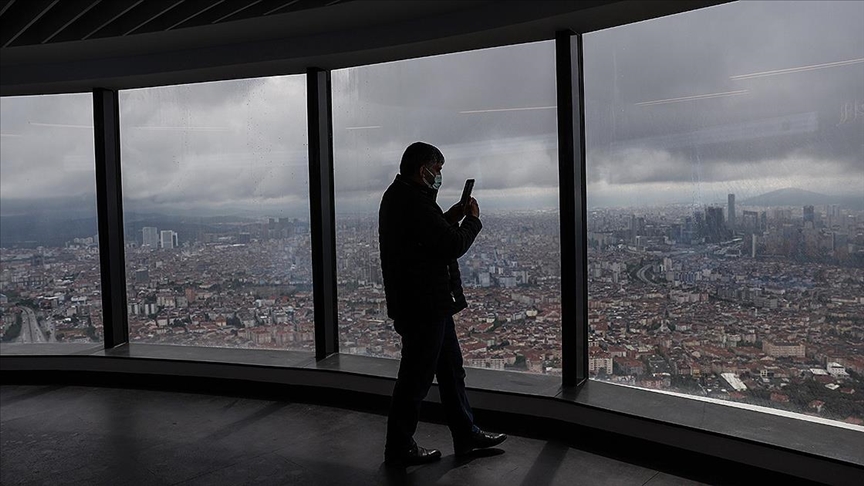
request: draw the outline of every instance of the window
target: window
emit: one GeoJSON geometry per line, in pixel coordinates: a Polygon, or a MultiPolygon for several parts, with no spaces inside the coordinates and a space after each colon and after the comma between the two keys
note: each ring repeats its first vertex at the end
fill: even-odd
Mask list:
{"type": "Polygon", "coordinates": [[[124,206],[130,341],[187,345],[312,350],[313,346],[313,315],[309,215],[305,79],[301,75],[122,91],[120,95],[124,206]]]}
{"type": "Polygon", "coordinates": [[[339,70],[332,73],[333,90],[337,264],[340,346],[341,352],[399,358],[401,341],[387,315],[378,249],[377,212],[381,197],[398,172],[402,153],[414,141],[425,141],[438,147],[444,154],[443,184],[437,200],[445,211],[458,201],[465,179],[476,178],[474,194],[479,203],[484,227],[470,251],[459,262],[469,307],[455,317],[466,366],[548,373],[560,373],[560,267],[554,42],[550,41],[339,70]]]}
{"type": "Polygon", "coordinates": [[[88,94],[4,97],[0,103],[0,249],[0,325],[3,345],[17,343],[93,343],[103,341],[100,262],[98,246],[92,96],[88,94]]]}
{"type": "Polygon", "coordinates": [[[864,5],[859,2],[740,2],[601,31],[584,36],[587,149],[589,257],[589,369],[595,378],[770,407],[860,424],[864,418],[864,201],[864,32],[860,28],[864,5]]]}

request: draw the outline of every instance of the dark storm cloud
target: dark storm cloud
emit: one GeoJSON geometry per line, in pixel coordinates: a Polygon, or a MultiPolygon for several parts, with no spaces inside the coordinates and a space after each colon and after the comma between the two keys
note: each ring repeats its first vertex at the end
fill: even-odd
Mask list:
{"type": "MultiPolygon", "coordinates": [[[[584,35],[589,199],[604,204],[717,199],[729,192],[753,195],[789,186],[850,194],[864,186],[864,62],[814,69],[826,63],[864,59],[864,2],[770,2],[733,3],[584,35]],[[800,72],[755,76],[742,75],[809,66],[800,72]]],[[[476,194],[485,205],[554,206],[558,187],[554,43],[544,42],[340,70],[333,73],[334,143],[337,211],[371,210],[395,175],[404,148],[419,139],[440,147],[446,158],[440,204],[447,205],[457,197],[465,178],[477,178],[476,194]]],[[[172,211],[216,211],[240,208],[293,216],[308,213],[305,77],[255,79],[127,91],[120,94],[126,209],[172,211]]],[[[93,188],[91,110],[88,95],[2,100],[2,199],[78,196],[93,188]]]]}
{"type": "MultiPolygon", "coordinates": [[[[392,107],[402,111],[424,130],[423,119],[428,113],[451,116],[462,111],[517,107],[551,106],[555,104],[554,63],[554,48],[550,42],[537,43],[436,56],[338,71],[338,80],[334,80],[336,94],[346,102],[379,107],[392,107]]],[[[468,140],[470,135],[488,132],[490,124],[496,128],[519,122],[514,113],[504,113],[501,118],[491,117],[475,122],[475,128],[467,133],[454,127],[436,127],[436,131],[458,141],[460,132],[468,140]]],[[[514,125],[512,131],[523,135],[533,133],[530,122],[523,122],[525,126],[514,125]]],[[[373,116],[374,113],[355,109],[345,114],[361,117],[373,116]]]]}
{"type": "MultiPolygon", "coordinates": [[[[859,27],[864,8],[860,2],[767,2],[732,4],[585,35],[589,191],[649,199],[652,191],[667,195],[693,192],[695,200],[728,191],[743,193],[792,186],[853,193],[861,188],[864,150],[861,143],[864,117],[844,121],[844,112],[864,100],[864,62],[813,70],[814,65],[864,58],[864,35],[859,27]],[[801,73],[741,78],[737,76],[811,65],[801,73]]],[[[358,160],[345,168],[345,157],[337,157],[337,186],[358,194],[368,190],[373,201],[393,175],[401,148],[418,139],[440,145],[448,160],[444,181],[454,178],[457,192],[463,178],[477,176],[479,187],[505,191],[529,187],[544,188],[557,186],[555,110],[510,111],[464,114],[459,112],[554,105],[553,46],[543,43],[512,48],[458,54],[355,69],[334,74],[335,100],[342,100],[336,115],[336,144],[358,160]],[[380,128],[343,132],[338,128],[372,126],[380,128]],[[380,166],[390,160],[390,174],[380,166]]]]}
{"type": "Polygon", "coordinates": [[[121,120],[124,173],[124,192],[127,198],[127,209],[140,210],[164,209],[187,210],[219,209],[237,207],[287,215],[308,206],[308,157],[306,149],[306,119],[303,77],[277,77],[189,86],[139,90],[121,93],[121,120]]]}
{"type": "Polygon", "coordinates": [[[585,43],[587,109],[590,181],[629,184],[657,182],[691,182],[695,166],[700,166],[700,182],[708,183],[758,177],[778,170],[777,161],[809,159],[835,175],[861,173],[864,162],[864,116],[849,120],[845,113],[864,101],[864,62],[818,69],[817,65],[864,58],[864,31],[860,30],[864,2],[756,2],[726,5],[587,35],[585,43]],[[742,75],[810,66],[800,72],[740,78],[742,75]]]}
{"type": "Polygon", "coordinates": [[[557,150],[554,70],[554,46],[551,41],[505,48],[455,54],[338,71],[333,74],[334,98],[334,139],[336,159],[336,188],[346,202],[342,208],[361,203],[373,206],[396,174],[404,148],[416,141],[424,141],[440,147],[446,159],[441,198],[457,198],[465,178],[476,178],[475,190],[479,196],[494,191],[539,188],[553,189],[557,187],[557,150]]]}

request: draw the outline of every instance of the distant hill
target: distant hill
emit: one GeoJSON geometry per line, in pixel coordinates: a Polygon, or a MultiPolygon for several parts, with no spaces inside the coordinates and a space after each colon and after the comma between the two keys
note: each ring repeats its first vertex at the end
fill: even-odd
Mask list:
{"type": "Polygon", "coordinates": [[[95,215],[88,218],[67,219],[44,213],[24,216],[0,216],[0,247],[10,248],[15,247],[34,247],[38,246],[61,247],[64,243],[76,238],[94,237],[97,233],[97,221],[95,215]]]}
{"type": "MultiPolygon", "coordinates": [[[[60,247],[75,238],[83,238],[97,236],[97,224],[95,203],[88,211],[77,205],[68,210],[56,209],[46,210],[36,204],[36,210],[25,213],[23,209],[15,207],[17,214],[0,215],[0,246],[5,248],[46,246],[51,247],[60,247]]],[[[170,229],[176,231],[181,242],[201,239],[204,233],[216,233],[225,231],[226,226],[240,226],[261,220],[242,216],[218,216],[196,217],[169,215],[154,213],[131,212],[124,215],[125,235],[127,240],[141,244],[141,228],[145,226],[154,226],[160,229],[170,229]]]]}
{"type": "Polygon", "coordinates": [[[836,204],[853,209],[864,209],[864,195],[861,197],[853,197],[831,196],[810,191],[798,188],[785,188],[770,192],[751,198],[739,201],[739,204],[743,206],[757,206],[764,207],[787,206],[798,206],[811,205],[818,206],[830,204],[836,204]]]}

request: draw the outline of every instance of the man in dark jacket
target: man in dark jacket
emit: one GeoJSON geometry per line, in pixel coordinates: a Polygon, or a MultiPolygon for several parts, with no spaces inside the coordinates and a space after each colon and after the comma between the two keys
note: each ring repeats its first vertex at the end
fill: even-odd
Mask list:
{"type": "Polygon", "coordinates": [[[388,420],[384,461],[389,465],[400,466],[430,462],[441,458],[441,451],[419,447],[413,439],[418,422],[420,407],[433,381],[437,376],[441,400],[454,443],[456,456],[466,455],[476,449],[491,447],[505,441],[506,435],[483,432],[475,424],[465,391],[463,360],[452,316],[467,307],[462,287],[457,259],[467,252],[482,227],[477,202],[473,197],[464,207],[458,203],[444,213],[436,202],[445,158],[436,147],[417,141],[408,147],[402,157],[399,174],[383,195],[379,215],[379,234],[382,269],[388,313],[402,339],[402,357],[388,420]]]}

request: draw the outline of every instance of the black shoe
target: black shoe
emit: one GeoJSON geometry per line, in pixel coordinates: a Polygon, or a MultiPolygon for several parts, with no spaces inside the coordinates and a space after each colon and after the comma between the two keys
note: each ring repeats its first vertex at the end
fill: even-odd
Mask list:
{"type": "Polygon", "coordinates": [[[404,453],[400,454],[385,452],[385,465],[393,467],[404,467],[412,465],[424,464],[440,460],[441,456],[441,451],[434,449],[426,449],[415,444],[404,453]]]}
{"type": "Polygon", "coordinates": [[[507,435],[491,433],[480,430],[476,432],[472,432],[466,439],[454,441],[454,451],[456,456],[464,456],[469,454],[476,449],[483,449],[493,447],[503,442],[507,439],[507,435]]]}

